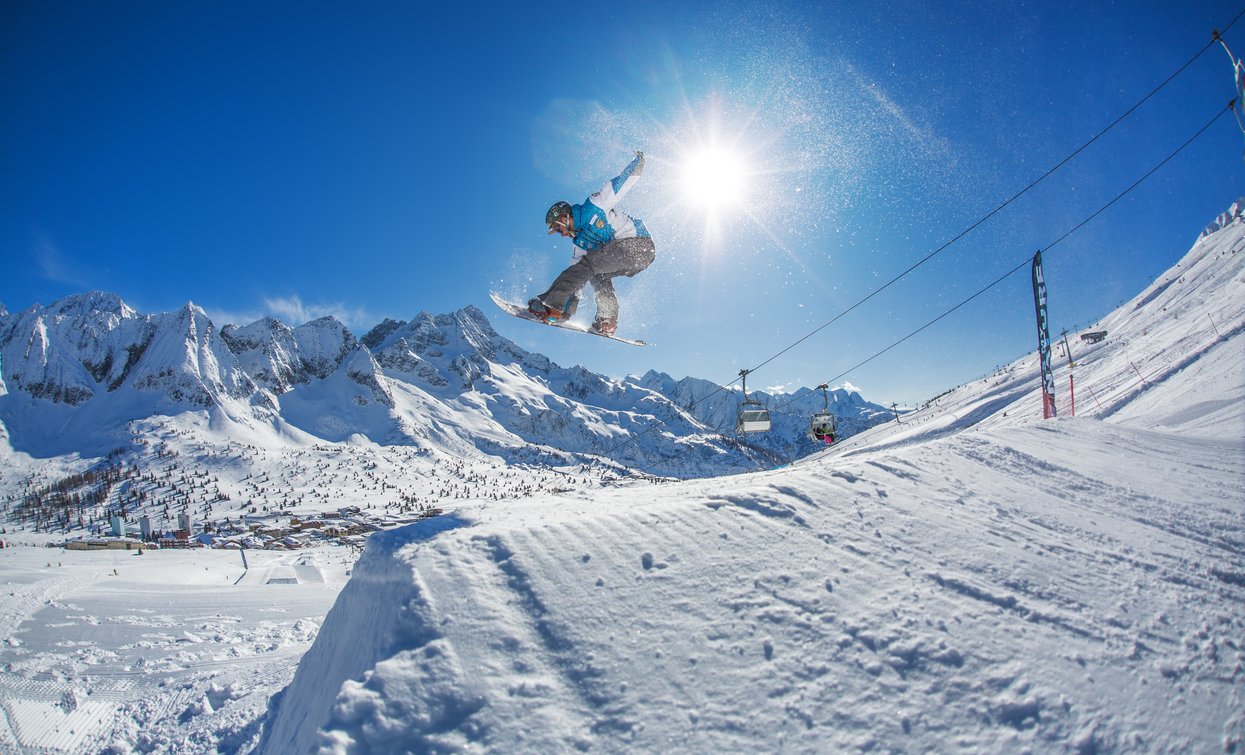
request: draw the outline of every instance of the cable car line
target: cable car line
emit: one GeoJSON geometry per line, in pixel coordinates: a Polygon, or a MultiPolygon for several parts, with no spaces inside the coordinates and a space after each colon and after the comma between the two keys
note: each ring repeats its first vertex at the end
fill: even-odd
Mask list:
{"type": "MultiPolygon", "coordinates": [[[[1063,159],[1022,189],[940,246],[859,301],[751,369],[754,371],[760,369],[851,312],[894,284],[964,237],[1042,182],[1127,118],[1190,66],[1217,42],[1221,32],[1216,32],[1211,40],[1185,63],[1163,81],[1107,126],[1063,159]]],[[[1223,28],[1225,32],[1245,14],[1243,9],[1223,28]]]]}
{"type": "MultiPolygon", "coordinates": [[[[1179,147],[1116,196],[1086,218],[1046,246],[1042,251],[1048,252],[1108,209],[1134,190],[1196,140],[1227,112],[1233,110],[1238,100],[1233,99],[1199,130],[1179,147]]],[[[825,382],[834,383],[930,327],[1001,283],[1007,278],[1029,265],[1033,257],[1029,256],[1001,276],[978,291],[930,321],[859,363],[825,382]]],[[[795,401],[794,397],[788,401],[778,404],[777,408],[781,408],[795,401]]]]}
{"type": "MultiPolygon", "coordinates": [[[[680,413],[688,412],[705,401],[726,390],[748,374],[769,364],[864,304],[908,275],[1007,207],[1065,165],[1129,116],[1182,73],[1218,41],[1222,32],[1216,32],[1210,41],[1186,62],[1127,110],[1094,136],[1029,184],[949,240],[860,300],[752,368],[740,370],[740,378],[719,387],[682,408],[680,413]]],[[[1234,112],[1238,100],[1234,98],[1189,139],[1116,197],[1054,241],[1047,248],[1054,247],[1113,205],[1133,190],[1181,152],[1214,124],[1228,109],[1234,112]]],[[[825,383],[832,383],[888,352],[974,300],[1028,264],[1029,257],[985,287],[924,325],[825,383]]],[[[603,454],[610,459],[617,450],[674,419],[657,419],[642,432],[634,434],[614,445],[603,454]]],[[[1245,13],[1243,9],[1224,27],[1223,32],[1227,32],[1245,13]]],[[[793,398],[778,405],[779,409],[793,402],[793,398]]],[[[748,403],[745,387],[744,400],[748,403]]]]}

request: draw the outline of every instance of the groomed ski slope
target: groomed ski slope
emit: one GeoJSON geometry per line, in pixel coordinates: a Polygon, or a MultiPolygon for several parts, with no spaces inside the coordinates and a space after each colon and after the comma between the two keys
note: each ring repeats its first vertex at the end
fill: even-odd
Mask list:
{"type": "Polygon", "coordinates": [[[1245,409],[1245,237],[1239,202],[1176,268],[1100,323],[1109,339],[1090,349],[1075,345],[1078,416],[1043,421],[1033,357],[948,394],[922,410],[788,469],[703,481],[540,496],[516,503],[464,504],[440,518],[374,537],[286,691],[273,700],[263,752],[395,752],[399,751],[600,752],[1075,751],[1232,752],[1245,747],[1245,409]]]}

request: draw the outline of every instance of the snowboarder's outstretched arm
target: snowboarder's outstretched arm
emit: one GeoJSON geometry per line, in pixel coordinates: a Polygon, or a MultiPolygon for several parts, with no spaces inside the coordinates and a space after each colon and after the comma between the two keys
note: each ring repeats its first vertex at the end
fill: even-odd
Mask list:
{"type": "Polygon", "coordinates": [[[589,197],[590,202],[598,207],[607,212],[615,207],[626,193],[637,183],[645,162],[643,152],[637,151],[636,156],[623,170],[619,175],[608,182],[600,190],[589,197]]]}

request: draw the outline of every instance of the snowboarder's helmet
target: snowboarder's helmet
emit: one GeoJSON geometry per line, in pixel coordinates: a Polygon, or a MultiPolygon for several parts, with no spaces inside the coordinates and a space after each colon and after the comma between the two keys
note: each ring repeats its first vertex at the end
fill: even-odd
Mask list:
{"type": "Polygon", "coordinates": [[[552,205],[547,212],[546,217],[546,225],[552,228],[555,222],[561,217],[567,215],[571,215],[572,211],[572,207],[567,201],[559,201],[552,205]]]}

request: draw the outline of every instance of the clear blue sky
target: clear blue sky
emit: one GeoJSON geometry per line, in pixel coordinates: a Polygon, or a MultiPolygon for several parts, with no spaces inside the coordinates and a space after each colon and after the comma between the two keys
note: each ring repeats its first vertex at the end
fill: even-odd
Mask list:
{"type": "MultiPolygon", "coordinates": [[[[11,312],[91,288],[112,291],[143,312],[167,311],[193,300],[222,324],[277,314],[293,324],[334,313],[360,334],[380,320],[478,305],[504,335],[559,362],[618,376],[654,369],[726,382],[806,335],[948,240],[1063,159],[1179,68],[1242,9],[1238,0],[966,2],[679,3],[667,0],[596,5],[342,2],[10,2],[0,11],[0,299],[11,312]],[[570,259],[568,241],[544,234],[543,211],[557,198],[578,202],[624,166],[638,147],[649,155],[647,172],[622,205],[654,232],[659,260],[643,275],[619,284],[623,333],[655,342],[640,349],[511,320],[491,306],[490,288],[518,298],[539,293],[570,259]],[[685,166],[703,147],[715,145],[746,173],[741,193],[708,207],[685,190],[685,166]]],[[[752,375],[750,388],[814,386],[843,372],[938,315],[1058,237],[1121,192],[1213,117],[1234,94],[1228,57],[1215,47],[1127,120],[1050,179],[902,281],[752,375]]],[[[1245,191],[1245,140],[1230,113],[1138,190],[1046,255],[1052,324],[1056,330],[1086,324],[1131,296],[1183,255],[1203,226],[1245,191]]],[[[1028,275],[1020,275],[845,379],[874,401],[915,403],[1018,357],[1036,344],[1028,275]]],[[[1245,19],[1226,34],[1238,54],[1245,54],[1245,19]]]]}

